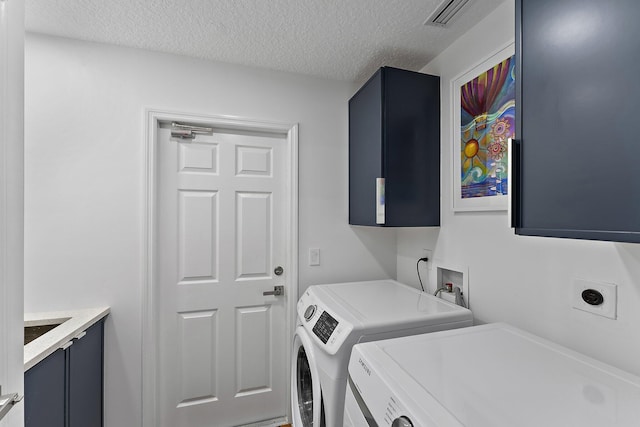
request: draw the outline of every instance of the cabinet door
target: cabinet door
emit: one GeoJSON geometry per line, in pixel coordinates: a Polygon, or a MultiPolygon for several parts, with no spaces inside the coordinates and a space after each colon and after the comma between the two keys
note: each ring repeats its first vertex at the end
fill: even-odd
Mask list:
{"type": "Polygon", "coordinates": [[[88,329],[85,336],[74,341],[73,345],[68,350],[68,358],[69,382],[68,393],[69,397],[68,410],[69,427],[99,427],[103,425],[103,320],[88,329]]]}
{"type": "Polygon", "coordinates": [[[382,122],[383,116],[382,97],[383,73],[380,69],[357,93],[349,102],[349,224],[376,226],[376,178],[383,178],[382,163],[382,122]]]}
{"type": "Polygon", "coordinates": [[[384,96],[383,168],[385,178],[386,226],[440,226],[440,77],[388,67],[385,70],[384,96]]]}
{"type": "Polygon", "coordinates": [[[384,66],[356,93],[349,103],[349,223],[353,225],[416,226],[436,226],[440,224],[440,92],[439,77],[384,66]],[[378,207],[376,178],[385,178],[384,187],[382,191],[383,215],[377,216],[378,207]]]}
{"type": "Polygon", "coordinates": [[[55,352],[34,366],[25,373],[25,427],[65,427],[65,351],[60,349],[55,352]]]}
{"type": "Polygon", "coordinates": [[[614,2],[597,0],[517,0],[516,56],[518,73],[516,136],[520,141],[520,162],[517,175],[516,230],[518,234],[620,241],[640,242],[640,181],[638,177],[640,150],[635,134],[640,93],[640,26],[637,21],[640,14],[640,3],[636,0],[618,0],[614,2]]]}

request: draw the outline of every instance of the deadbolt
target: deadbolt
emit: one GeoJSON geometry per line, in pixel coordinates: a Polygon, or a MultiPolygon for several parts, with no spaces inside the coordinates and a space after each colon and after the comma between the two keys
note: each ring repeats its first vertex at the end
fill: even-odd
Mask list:
{"type": "Polygon", "coordinates": [[[284,270],[283,269],[281,266],[277,266],[274,270],[274,274],[278,276],[282,275],[284,270]]]}

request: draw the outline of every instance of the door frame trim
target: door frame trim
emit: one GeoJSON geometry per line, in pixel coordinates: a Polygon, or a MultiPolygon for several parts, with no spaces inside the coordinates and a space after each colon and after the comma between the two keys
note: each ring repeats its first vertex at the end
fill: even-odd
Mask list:
{"type": "MultiPolygon", "coordinates": [[[[163,109],[146,108],[144,112],[145,134],[144,173],[143,180],[144,196],[142,202],[142,243],[141,247],[142,317],[142,426],[147,427],[155,427],[157,414],[157,397],[156,392],[158,363],[157,316],[157,286],[155,277],[156,257],[155,245],[157,237],[156,225],[157,205],[157,180],[158,166],[157,131],[159,123],[165,121],[181,121],[191,123],[206,123],[211,126],[228,129],[255,131],[282,135],[285,139],[286,162],[288,170],[285,179],[285,189],[290,205],[285,207],[286,215],[286,229],[285,258],[289,271],[285,284],[287,292],[286,315],[287,335],[286,344],[288,349],[292,347],[296,316],[296,305],[298,296],[298,124],[264,121],[233,116],[206,115],[176,112],[163,109]]],[[[285,372],[289,373],[291,355],[287,350],[285,372]]],[[[286,398],[287,416],[291,420],[291,408],[286,398]]],[[[290,382],[286,381],[287,396],[290,396],[290,382]]]]}

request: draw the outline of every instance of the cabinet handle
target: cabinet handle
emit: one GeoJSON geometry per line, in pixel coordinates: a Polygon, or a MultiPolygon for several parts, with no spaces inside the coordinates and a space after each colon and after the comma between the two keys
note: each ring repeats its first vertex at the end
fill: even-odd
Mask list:
{"type": "Polygon", "coordinates": [[[79,340],[83,338],[85,335],[86,337],[86,331],[84,331],[82,332],[75,337],[74,339],[79,340]]]}
{"type": "Polygon", "coordinates": [[[65,350],[71,346],[72,344],[73,346],[73,341],[69,341],[59,347],[60,349],[65,350]]]}
{"type": "Polygon", "coordinates": [[[507,184],[508,192],[508,215],[510,228],[514,228],[517,227],[517,222],[516,217],[518,213],[516,204],[517,202],[517,198],[514,192],[517,187],[516,183],[518,171],[517,165],[515,163],[520,159],[519,152],[520,149],[518,141],[512,138],[508,138],[508,163],[507,174],[508,186],[507,184]]]}
{"type": "Polygon", "coordinates": [[[376,224],[383,225],[385,224],[385,178],[376,178],[376,224]]]}

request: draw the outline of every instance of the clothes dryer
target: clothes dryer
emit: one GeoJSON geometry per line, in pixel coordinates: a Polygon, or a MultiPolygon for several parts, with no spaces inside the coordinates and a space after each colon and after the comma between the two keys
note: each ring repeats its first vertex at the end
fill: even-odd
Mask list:
{"type": "Polygon", "coordinates": [[[298,427],[341,427],[343,418],[345,389],[347,378],[347,369],[352,347],[357,343],[463,327],[472,326],[472,313],[468,310],[393,280],[370,281],[309,286],[297,303],[298,325],[295,332],[291,375],[293,426],[298,427]]]}
{"type": "Polygon", "coordinates": [[[396,427],[564,427],[569,426],[592,427],[637,427],[640,423],[640,378],[505,324],[490,324],[468,328],[355,345],[349,364],[349,374],[343,427],[391,426],[396,427]]]}

